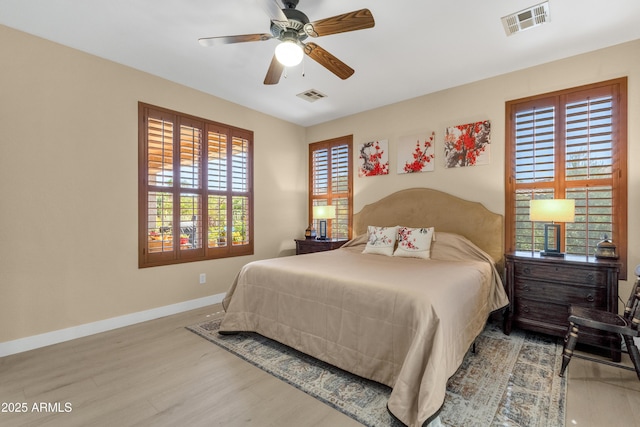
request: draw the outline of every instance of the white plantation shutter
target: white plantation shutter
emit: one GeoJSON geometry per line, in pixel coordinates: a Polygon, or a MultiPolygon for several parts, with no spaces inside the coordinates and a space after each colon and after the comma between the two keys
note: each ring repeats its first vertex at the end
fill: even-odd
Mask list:
{"type": "Polygon", "coordinates": [[[310,221],[318,231],[317,221],[313,222],[312,213],[312,206],[336,205],[336,219],[328,220],[328,237],[334,238],[347,239],[351,237],[352,199],[352,175],[351,158],[352,136],[309,144],[310,173],[309,182],[309,194],[310,200],[309,211],[310,221]]]}
{"type": "Polygon", "coordinates": [[[140,131],[140,177],[140,207],[139,266],[144,267],[248,254],[253,254],[252,225],[253,221],[252,166],[252,132],[226,126],[140,103],[139,109],[140,131]]]}
{"type": "Polygon", "coordinates": [[[596,244],[606,235],[616,243],[622,262],[626,262],[627,225],[626,206],[626,79],[615,80],[526,99],[507,102],[507,120],[510,130],[507,142],[506,200],[507,244],[508,251],[540,251],[543,246],[543,224],[529,222],[529,203],[531,199],[562,198],[575,199],[576,208],[575,222],[563,224],[563,251],[570,254],[593,256],[596,244]]]}

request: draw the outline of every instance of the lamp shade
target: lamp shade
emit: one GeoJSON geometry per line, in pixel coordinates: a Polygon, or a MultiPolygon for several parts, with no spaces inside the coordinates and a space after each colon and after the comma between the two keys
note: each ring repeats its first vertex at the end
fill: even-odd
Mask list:
{"type": "Polygon", "coordinates": [[[530,221],[557,222],[574,222],[575,216],[575,200],[571,199],[539,199],[530,201],[530,221]]]}
{"type": "Polygon", "coordinates": [[[336,218],[336,206],[313,206],[313,218],[318,219],[332,219],[336,218]]]}
{"type": "Polygon", "coordinates": [[[302,61],[304,53],[301,46],[294,41],[287,40],[282,42],[276,47],[275,51],[275,55],[278,61],[283,65],[289,67],[298,65],[302,61]]]}

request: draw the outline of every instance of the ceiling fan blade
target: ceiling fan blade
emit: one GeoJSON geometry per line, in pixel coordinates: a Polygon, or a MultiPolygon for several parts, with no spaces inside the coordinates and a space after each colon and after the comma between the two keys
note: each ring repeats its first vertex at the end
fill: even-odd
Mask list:
{"type": "Polygon", "coordinates": [[[275,0],[256,0],[262,8],[267,14],[273,23],[280,26],[280,27],[285,28],[287,23],[288,23],[288,19],[282,10],[282,6],[275,0]]]}
{"type": "Polygon", "coordinates": [[[354,74],[354,70],[327,51],[314,43],[309,43],[303,46],[306,54],[321,65],[323,66],[340,78],[344,80],[354,74]]]}
{"type": "Polygon", "coordinates": [[[344,32],[359,30],[374,27],[375,22],[371,12],[367,9],[363,9],[312,22],[305,25],[304,30],[310,37],[319,37],[344,32]]]}
{"type": "Polygon", "coordinates": [[[274,37],[270,34],[265,33],[261,34],[250,34],[242,35],[226,36],[214,37],[202,38],[198,39],[199,43],[203,46],[207,47],[228,44],[247,42],[260,41],[265,41],[274,37]]]}
{"type": "Polygon", "coordinates": [[[277,84],[283,72],[284,67],[277,59],[274,55],[264,80],[264,85],[270,85],[277,84]]]}

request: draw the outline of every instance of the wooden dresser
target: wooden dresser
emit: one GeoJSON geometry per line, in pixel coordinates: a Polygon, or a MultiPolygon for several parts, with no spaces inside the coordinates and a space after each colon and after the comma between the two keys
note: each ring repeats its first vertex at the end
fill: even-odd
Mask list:
{"type": "Polygon", "coordinates": [[[296,245],[296,255],[325,251],[337,249],[343,245],[348,241],[345,239],[331,239],[327,240],[307,239],[295,239],[296,245]]]}
{"type": "MultiPolygon", "coordinates": [[[[571,304],[602,309],[618,313],[618,279],[619,265],[616,260],[604,260],[591,257],[567,255],[563,258],[545,257],[527,252],[517,252],[505,255],[505,286],[509,297],[510,305],[505,315],[504,332],[509,335],[513,325],[525,329],[562,337],[566,335],[568,327],[568,308],[571,304]]],[[[610,348],[612,359],[619,360],[620,339],[588,331],[580,331],[580,343],[598,345],[610,348]]]]}

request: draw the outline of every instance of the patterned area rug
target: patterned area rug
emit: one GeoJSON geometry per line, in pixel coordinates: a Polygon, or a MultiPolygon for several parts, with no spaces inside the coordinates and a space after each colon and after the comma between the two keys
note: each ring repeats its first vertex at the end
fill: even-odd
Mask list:
{"type": "MultiPolygon", "coordinates": [[[[515,330],[508,336],[503,334],[498,324],[490,322],[476,341],[476,353],[468,353],[458,371],[449,379],[444,406],[439,415],[442,425],[455,427],[472,426],[523,426],[556,427],[565,425],[566,379],[558,377],[561,361],[562,346],[552,338],[515,330]]],[[[390,414],[386,407],[391,388],[353,375],[257,334],[245,333],[234,335],[221,335],[217,333],[221,321],[217,319],[190,326],[188,329],[342,412],[368,427],[399,427],[404,425],[390,414]]]]}

